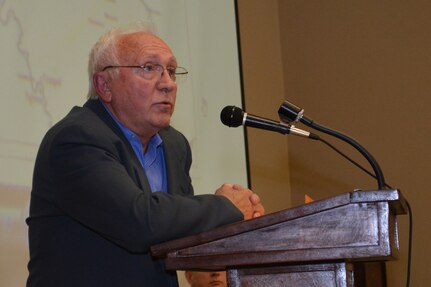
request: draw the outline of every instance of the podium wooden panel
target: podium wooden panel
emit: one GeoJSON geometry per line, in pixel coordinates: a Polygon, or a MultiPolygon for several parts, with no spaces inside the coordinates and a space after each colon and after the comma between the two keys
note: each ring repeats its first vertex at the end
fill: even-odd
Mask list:
{"type": "Polygon", "coordinates": [[[245,221],[223,226],[203,233],[152,246],[153,256],[166,257],[166,265],[168,269],[187,270],[220,270],[224,269],[228,271],[228,286],[244,286],[359,286],[354,283],[354,267],[357,262],[382,261],[396,259],[399,249],[397,219],[397,215],[406,213],[405,202],[399,190],[380,190],[378,191],[359,191],[348,193],[245,221]]]}

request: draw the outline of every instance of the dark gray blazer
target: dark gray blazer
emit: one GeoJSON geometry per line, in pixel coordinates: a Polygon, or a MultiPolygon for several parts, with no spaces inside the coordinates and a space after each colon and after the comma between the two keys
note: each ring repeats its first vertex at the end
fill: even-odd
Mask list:
{"type": "Polygon", "coordinates": [[[208,230],[215,227],[241,220],[243,215],[226,198],[212,195],[194,196],[189,171],[191,163],[191,152],[187,139],[172,127],[160,131],[165,155],[168,181],[168,193],[158,192],[152,193],[146,175],[126,138],[98,100],[90,100],[82,107],[74,107],[68,115],[48,131],[41,144],[36,161],[31,195],[30,214],[28,219],[30,254],[28,287],[138,286],[177,286],[176,274],[165,271],[163,260],[153,258],[149,252],[151,245],[208,230]]]}

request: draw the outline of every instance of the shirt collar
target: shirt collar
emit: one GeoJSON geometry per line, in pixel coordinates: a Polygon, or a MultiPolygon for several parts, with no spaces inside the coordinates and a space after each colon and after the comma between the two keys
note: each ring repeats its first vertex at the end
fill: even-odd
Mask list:
{"type": "MultiPolygon", "coordinates": [[[[100,102],[105,109],[111,117],[117,124],[120,128],[125,136],[129,142],[139,141],[139,137],[131,130],[122,124],[111,112],[101,100],[99,99],[100,102]]],[[[163,142],[159,134],[157,132],[150,140],[148,144],[156,148],[160,146],[163,142]]]]}

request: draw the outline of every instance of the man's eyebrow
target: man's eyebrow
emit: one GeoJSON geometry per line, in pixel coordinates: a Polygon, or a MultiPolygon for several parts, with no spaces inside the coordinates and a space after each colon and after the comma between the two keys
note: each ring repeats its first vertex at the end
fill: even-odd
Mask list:
{"type": "MultiPolygon", "coordinates": [[[[156,55],[147,55],[143,57],[141,59],[143,63],[151,62],[154,63],[159,63],[160,61],[160,57],[156,55]]],[[[177,61],[175,57],[173,57],[168,60],[168,66],[177,66],[177,61]]]]}

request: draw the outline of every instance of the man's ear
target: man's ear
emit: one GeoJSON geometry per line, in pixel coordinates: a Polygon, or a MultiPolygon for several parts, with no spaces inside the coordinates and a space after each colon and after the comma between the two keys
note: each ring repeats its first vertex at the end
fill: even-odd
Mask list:
{"type": "Polygon", "coordinates": [[[112,100],[112,95],[108,85],[108,76],[106,73],[102,72],[98,72],[93,75],[93,85],[100,99],[104,102],[108,103],[112,100]]]}

